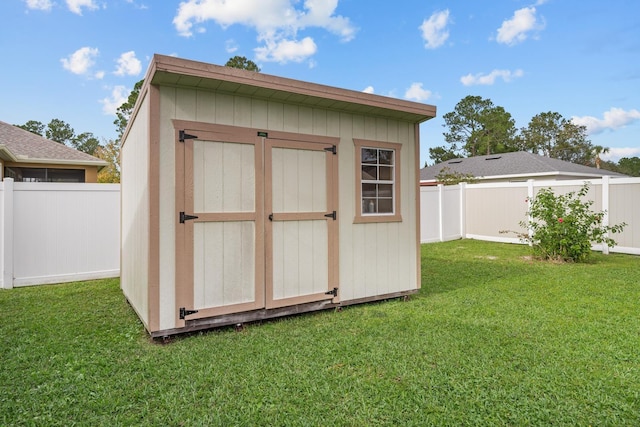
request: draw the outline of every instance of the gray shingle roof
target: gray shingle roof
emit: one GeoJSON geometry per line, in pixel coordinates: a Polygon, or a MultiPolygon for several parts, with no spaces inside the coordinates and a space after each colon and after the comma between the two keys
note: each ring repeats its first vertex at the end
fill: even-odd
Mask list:
{"type": "Polygon", "coordinates": [[[610,171],[576,164],[553,158],[546,157],[526,152],[511,152],[506,153],[449,160],[438,164],[421,169],[420,174],[421,181],[433,181],[443,168],[447,167],[453,172],[472,175],[477,178],[497,178],[501,176],[511,176],[515,178],[519,176],[543,176],[554,177],[558,175],[588,177],[598,178],[606,175],[620,177],[625,177],[625,175],[610,171]]]}
{"type": "Polygon", "coordinates": [[[107,162],[54,141],[45,138],[7,123],[0,121],[0,157],[7,160],[26,163],[31,162],[43,163],[44,162],[85,165],[95,165],[100,166],[107,165],[107,162]]]}

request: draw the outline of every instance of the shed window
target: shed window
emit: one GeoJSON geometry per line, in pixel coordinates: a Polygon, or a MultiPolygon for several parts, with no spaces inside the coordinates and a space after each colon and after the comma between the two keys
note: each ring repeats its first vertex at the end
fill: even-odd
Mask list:
{"type": "Polygon", "coordinates": [[[362,140],[354,140],[356,148],[356,192],[357,198],[356,203],[357,209],[355,222],[380,222],[401,221],[399,209],[400,168],[399,159],[401,144],[396,144],[362,140]]]}

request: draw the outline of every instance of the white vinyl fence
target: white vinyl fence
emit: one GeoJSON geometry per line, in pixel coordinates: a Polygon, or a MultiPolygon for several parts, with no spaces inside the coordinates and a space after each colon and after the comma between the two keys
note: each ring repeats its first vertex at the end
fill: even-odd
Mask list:
{"type": "Polygon", "coordinates": [[[507,183],[460,184],[455,186],[428,186],[420,188],[421,218],[421,243],[453,240],[461,238],[513,243],[521,243],[516,233],[526,233],[519,223],[526,220],[526,213],[529,207],[528,202],[541,188],[550,188],[559,195],[579,190],[585,182],[589,182],[589,192],[586,197],[594,202],[592,209],[596,211],[605,211],[604,224],[615,225],[623,222],[627,224],[623,232],[612,235],[619,245],[612,248],[594,245],[593,249],[598,250],[640,255],[640,178],[605,178],[595,180],[547,181],[534,181],[507,183]]]}
{"type": "Polygon", "coordinates": [[[120,276],[120,188],[120,184],[50,183],[15,182],[7,178],[0,185],[0,261],[2,272],[0,279],[0,288],[9,289],[13,287],[94,279],[120,276]]]}

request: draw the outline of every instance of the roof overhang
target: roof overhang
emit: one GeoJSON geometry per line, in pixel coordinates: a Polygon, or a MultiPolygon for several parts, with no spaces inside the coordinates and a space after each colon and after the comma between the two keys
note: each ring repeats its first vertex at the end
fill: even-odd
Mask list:
{"type": "Polygon", "coordinates": [[[436,107],[431,105],[312,83],[255,72],[155,54],[145,78],[145,84],[193,88],[280,102],[334,110],[364,115],[382,117],[418,123],[431,119],[436,116],[436,107]]]}
{"type": "MultiPolygon", "coordinates": [[[[497,175],[473,177],[474,180],[480,181],[497,180],[524,181],[530,179],[534,179],[556,177],[567,177],[575,179],[599,179],[605,176],[610,176],[614,178],[617,176],[613,175],[568,172],[552,171],[550,172],[531,173],[525,174],[519,174],[497,175]]],[[[426,180],[420,180],[420,182],[426,185],[433,185],[439,182],[435,179],[428,179],[426,180]]]]}
{"type": "Polygon", "coordinates": [[[95,166],[99,168],[107,166],[108,162],[101,160],[94,160],[96,161],[87,160],[51,159],[33,158],[22,156],[16,156],[5,144],[0,144],[0,158],[6,162],[30,164],[43,164],[67,166],[95,166]]]}

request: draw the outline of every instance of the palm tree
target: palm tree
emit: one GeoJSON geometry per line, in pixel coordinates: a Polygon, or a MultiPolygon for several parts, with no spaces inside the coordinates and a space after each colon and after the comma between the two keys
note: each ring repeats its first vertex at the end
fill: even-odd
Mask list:
{"type": "Polygon", "coordinates": [[[595,159],[595,162],[596,168],[600,169],[601,163],[601,161],[600,154],[604,154],[609,153],[610,149],[607,147],[603,147],[598,145],[593,147],[593,151],[592,152],[595,159]]]}

